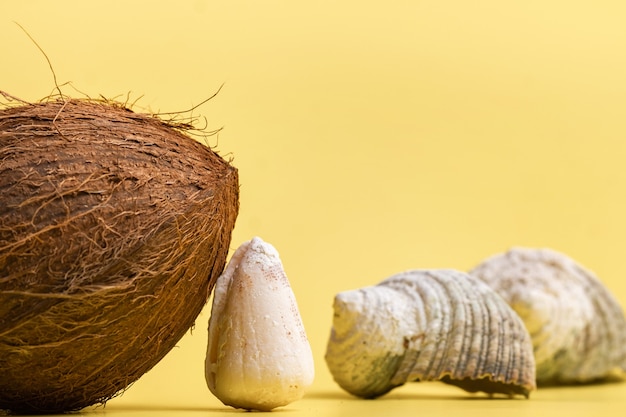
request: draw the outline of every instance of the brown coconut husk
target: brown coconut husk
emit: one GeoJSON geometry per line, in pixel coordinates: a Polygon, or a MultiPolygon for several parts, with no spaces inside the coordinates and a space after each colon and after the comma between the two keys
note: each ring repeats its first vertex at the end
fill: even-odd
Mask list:
{"type": "Polygon", "coordinates": [[[208,147],[196,141],[180,129],[151,115],[138,114],[114,102],[61,98],[45,102],[0,108],[0,408],[17,413],[55,413],[75,410],[106,401],[121,392],[161,360],[194,323],[224,267],[238,210],[238,171],[208,147]]]}

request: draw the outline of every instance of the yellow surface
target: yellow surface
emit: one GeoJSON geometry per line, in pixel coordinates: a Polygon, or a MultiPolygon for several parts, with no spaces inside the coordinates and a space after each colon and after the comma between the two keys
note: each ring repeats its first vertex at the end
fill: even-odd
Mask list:
{"type": "MultiPolygon", "coordinates": [[[[218,137],[208,139],[241,171],[241,210],[233,237],[233,247],[257,234],[278,248],[298,299],[315,356],[317,376],[308,397],[283,409],[293,415],[365,415],[432,413],[456,415],[547,415],[551,413],[621,415],[625,407],[626,384],[539,390],[527,401],[475,399],[459,390],[437,384],[412,384],[376,401],[355,400],[336,387],[322,359],[332,320],[331,304],[335,292],[371,284],[403,269],[441,267],[469,269],[485,257],[514,245],[551,247],[567,254],[597,273],[622,304],[626,306],[626,116],[626,3],[619,1],[412,1],[402,2],[324,1],[294,2],[265,0],[257,2],[179,1],[46,1],[0,2],[0,89],[31,101],[50,94],[55,86],[46,61],[14,21],[24,26],[50,57],[59,83],[69,82],[87,95],[138,99],[137,109],[168,112],[187,109],[213,94],[224,83],[217,97],[193,112],[206,118],[209,129],[224,128],[218,137]]],[[[91,412],[116,415],[208,415],[233,412],[211,396],[204,383],[203,369],[208,305],[191,331],[168,356],[120,397],[91,412]]],[[[67,84],[64,93],[81,95],[67,84]]]]}

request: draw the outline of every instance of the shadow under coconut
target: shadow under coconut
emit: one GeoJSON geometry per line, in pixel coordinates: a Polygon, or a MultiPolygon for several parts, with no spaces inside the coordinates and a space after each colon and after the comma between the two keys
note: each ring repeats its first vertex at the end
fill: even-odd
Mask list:
{"type": "MultiPolygon", "coordinates": [[[[85,416],[100,414],[110,414],[118,416],[131,415],[135,415],[142,412],[149,413],[152,415],[160,413],[167,413],[168,416],[174,413],[187,413],[185,414],[201,413],[204,417],[207,413],[211,413],[211,416],[228,415],[235,413],[246,413],[250,410],[236,409],[228,406],[218,407],[204,407],[200,406],[168,405],[131,404],[119,405],[100,407],[89,410],[84,410],[79,413],[85,416]]],[[[278,408],[271,411],[273,413],[295,411],[290,409],[278,408]]]]}

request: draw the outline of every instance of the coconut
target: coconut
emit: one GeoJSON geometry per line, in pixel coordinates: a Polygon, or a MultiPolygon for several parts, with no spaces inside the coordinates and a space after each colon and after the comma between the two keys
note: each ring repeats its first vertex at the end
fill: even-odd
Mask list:
{"type": "Polygon", "coordinates": [[[107,401],[121,392],[159,362],[170,351],[193,324],[208,299],[216,279],[223,271],[238,210],[238,171],[214,151],[189,135],[184,129],[190,125],[169,123],[154,115],[138,114],[117,103],[63,97],[40,103],[9,105],[0,110],[0,408],[15,413],[54,413],[71,411],[107,401]]]}

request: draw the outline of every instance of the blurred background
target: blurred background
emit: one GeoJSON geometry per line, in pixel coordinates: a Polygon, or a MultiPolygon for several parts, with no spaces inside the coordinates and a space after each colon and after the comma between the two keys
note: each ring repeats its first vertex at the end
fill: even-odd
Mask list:
{"type": "MultiPolygon", "coordinates": [[[[257,235],[278,248],[298,301],[316,360],[315,391],[337,390],[322,358],[332,323],[332,301],[336,292],[373,284],[404,269],[445,267],[467,270],[489,256],[514,246],[547,247],[566,253],[596,274],[626,307],[626,116],[626,3],[618,1],[397,1],[393,2],[177,1],[46,1],[0,2],[0,90],[33,102],[54,92],[54,79],[44,56],[16,24],[22,25],[48,55],[61,86],[66,95],[137,100],[135,111],[168,112],[190,109],[221,89],[216,97],[192,112],[207,130],[223,129],[206,140],[240,170],[241,208],[230,249],[257,235]]],[[[151,402],[155,403],[218,404],[204,384],[204,363],[209,303],[190,332],[156,367],[110,404],[151,402]]]]}

